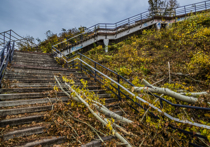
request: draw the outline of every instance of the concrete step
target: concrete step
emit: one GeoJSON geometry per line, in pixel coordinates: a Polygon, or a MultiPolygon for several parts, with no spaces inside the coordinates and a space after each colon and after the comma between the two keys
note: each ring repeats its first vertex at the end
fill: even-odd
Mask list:
{"type": "Polygon", "coordinates": [[[107,104],[106,107],[109,108],[120,108],[117,106],[120,106],[120,103],[116,103],[112,104],[107,104]]]}
{"type": "Polygon", "coordinates": [[[43,64],[54,64],[58,65],[59,64],[55,61],[57,60],[44,60],[46,61],[38,60],[30,60],[20,59],[16,59],[18,60],[14,60],[13,59],[12,64],[29,64],[27,63],[32,64],[36,64],[34,63],[43,64]]]}
{"type": "Polygon", "coordinates": [[[64,142],[65,142],[66,138],[64,137],[52,137],[50,138],[49,138],[38,140],[31,142],[24,144],[26,145],[16,146],[19,147],[32,147],[40,145],[43,147],[52,147],[54,143],[55,144],[60,144],[64,142]]]}
{"type": "Polygon", "coordinates": [[[110,98],[111,96],[111,94],[98,94],[99,98],[110,98]]]}
{"type": "Polygon", "coordinates": [[[15,55],[14,57],[13,55],[13,60],[16,61],[21,60],[22,61],[26,60],[24,61],[54,61],[54,58],[53,58],[49,56],[41,57],[41,58],[37,56],[38,57],[34,56],[29,57],[31,56],[28,57],[26,56],[15,55]]]}
{"type": "Polygon", "coordinates": [[[33,122],[39,122],[43,121],[44,117],[44,115],[32,115],[34,116],[29,116],[17,118],[8,119],[0,120],[0,126],[2,127],[6,127],[7,125],[12,126],[22,125],[25,124],[29,124],[33,122]]]}
{"type": "MultiPolygon", "coordinates": [[[[53,78],[50,78],[46,79],[48,78],[38,79],[29,79],[23,78],[25,79],[10,79],[10,81],[18,81],[18,83],[54,83],[57,81],[53,78]]],[[[80,80],[74,79],[75,84],[79,84],[82,82],[80,80]]],[[[95,82],[89,80],[88,83],[88,84],[95,83],[95,82]]]]}
{"type": "Polygon", "coordinates": [[[62,66],[55,63],[38,63],[34,62],[36,63],[30,62],[14,62],[16,63],[12,63],[11,66],[12,67],[16,65],[27,66],[35,66],[38,67],[36,66],[40,67],[38,66],[43,67],[58,67],[62,68],[62,66]]]}
{"type": "Polygon", "coordinates": [[[29,58],[33,58],[38,59],[41,58],[39,59],[46,58],[53,58],[53,57],[49,55],[35,54],[20,54],[14,53],[14,56],[12,57],[16,57],[29,58]]]}
{"type": "MultiPolygon", "coordinates": [[[[36,98],[40,98],[47,97],[48,95],[48,93],[13,93],[9,94],[0,94],[0,100],[4,101],[13,102],[8,100],[15,100],[17,101],[19,99],[27,99],[36,98]]],[[[100,97],[98,98],[110,98],[111,96],[111,94],[96,94],[100,97]]],[[[62,92],[57,92],[57,96],[66,96],[66,94],[62,92]]],[[[1,104],[0,106],[1,108],[1,104]]]]}
{"type": "Polygon", "coordinates": [[[19,114],[30,113],[39,112],[48,111],[52,109],[52,106],[50,105],[48,106],[41,106],[33,107],[23,108],[7,109],[1,109],[0,112],[0,116],[15,115],[19,114]]]}
{"type": "Polygon", "coordinates": [[[119,101],[118,99],[114,98],[105,98],[105,100],[106,104],[119,101]]]}
{"type": "Polygon", "coordinates": [[[16,93],[19,92],[17,93],[31,92],[40,92],[52,90],[54,88],[48,87],[40,87],[38,88],[11,88],[13,89],[9,88],[2,88],[0,89],[0,93],[16,93]]]}
{"type": "Polygon", "coordinates": [[[25,69],[24,72],[28,70],[34,70],[43,71],[41,70],[46,71],[80,71],[77,69],[71,69],[65,68],[51,67],[46,67],[32,66],[25,66],[19,65],[16,65],[12,66],[12,69],[15,71],[20,71],[24,69],[25,69]]]}
{"type": "MultiPolygon", "coordinates": [[[[38,98],[47,97],[48,95],[48,93],[14,93],[10,94],[0,94],[0,100],[5,100],[3,101],[10,100],[25,99],[32,98],[38,98]]],[[[58,92],[57,95],[58,96],[64,96],[66,95],[62,92],[58,92]]]]}
{"type": "Polygon", "coordinates": [[[6,140],[7,140],[19,137],[28,136],[35,134],[40,134],[44,133],[44,131],[45,127],[39,126],[38,127],[24,128],[26,129],[17,130],[5,133],[4,135],[3,133],[3,139],[6,140]]]}
{"type": "Polygon", "coordinates": [[[0,101],[0,107],[4,107],[17,106],[24,105],[37,104],[50,103],[48,102],[52,103],[56,102],[58,100],[62,100],[63,102],[67,102],[69,98],[68,97],[65,97],[61,98],[57,99],[59,98],[50,98],[34,99],[23,100],[7,101],[0,101]]]}
{"type": "MultiPolygon", "coordinates": [[[[48,91],[53,89],[53,87],[41,87],[35,88],[37,87],[33,87],[31,88],[2,88],[0,89],[0,93],[4,94],[9,93],[17,93],[32,92],[39,92],[48,91]]],[[[104,93],[107,91],[105,90],[89,90],[94,92],[97,93],[101,93],[99,94],[104,93]]]]}
{"type": "Polygon", "coordinates": [[[12,70],[6,70],[8,71],[6,72],[10,74],[15,72],[16,75],[16,73],[21,75],[24,74],[29,74],[27,73],[32,74],[53,74],[58,73],[65,74],[74,73],[78,71],[79,70],[73,69],[67,69],[69,70],[62,68],[64,69],[60,68],[55,69],[57,68],[51,69],[46,68],[44,69],[45,68],[40,69],[42,68],[38,69],[40,68],[29,69],[31,68],[25,69],[16,68],[12,70]]]}
{"type": "Polygon", "coordinates": [[[34,55],[41,56],[51,56],[51,54],[49,53],[41,53],[35,52],[21,51],[16,51],[18,50],[14,51],[14,55],[25,55],[26,56],[33,55],[36,56],[34,55]]]}
{"type": "MultiPolygon", "coordinates": [[[[57,84],[53,83],[11,83],[11,87],[15,87],[16,85],[16,89],[18,87],[28,87],[32,88],[37,87],[54,87],[56,85],[57,87],[57,84]]],[[[100,87],[89,84],[88,85],[89,88],[88,89],[90,88],[90,90],[95,89],[100,89],[100,87]]],[[[75,86],[83,87],[82,86],[84,85],[80,84],[75,84],[75,86]]],[[[62,87],[63,87],[66,85],[62,84],[61,83],[62,87]]]]}
{"type": "MultiPolygon", "coordinates": [[[[7,70],[5,74],[4,78],[9,78],[17,76],[21,76],[25,78],[26,76],[31,77],[53,77],[55,76],[51,73],[35,73],[37,72],[33,73],[21,72],[16,72],[11,70],[7,70]]],[[[75,71],[77,72],[60,72],[62,75],[67,76],[71,74],[72,74],[77,77],[77,76],[81,76],[85,77],[84,76],[86,77],[84,73],[79,72],[75,71]]]]}
{"type": "Polygon", "coordinates": [[[50,61],[54,60],[54,58],[49,56],[43,56],[41,57],[32,55],[32,56],[17,55],[14,55],[13,58],[16,62],[17,61],[21,59],[22,60],[26,60],[31,61],[35,60],[39,61],[37,60],[42,61],[46,61],[46,60],[50,61]]]}
{"type": "MultiPolygon", "coordinates": [[[[102,143],[100,139],[96,140],[94,140],[88,143],[81,146],[82,147],[101,147],[101,143],[102,143]]],[[[105,137],[101,137],[103,141],[107,141],[115,138],[114,136],[109,136],[105,137]]]]}

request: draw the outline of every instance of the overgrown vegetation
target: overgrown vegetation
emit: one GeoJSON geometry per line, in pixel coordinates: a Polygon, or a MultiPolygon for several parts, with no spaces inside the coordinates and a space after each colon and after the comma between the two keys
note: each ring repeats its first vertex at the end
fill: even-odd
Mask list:
{"type": "MultiPolygon", "coordinates": [[[[184,93],[190,97],[191,92],[200,92],[204,91],[209,92],[210,84],[210,42],[209,44],[210,36],[210,13],[202,13],[191,17],[181,22],[179,22],[165,29],[158,31],[154,29],[148,30],[144,30],[140,36],[134,36],[122,42],[115,44],[109,46],[109,51],[106,55],[102,46],[98,46],[86,53],[87,56],[92,59],[115,71],[133,83],[136,87],[141,87],[145,86],[141,82],[142,79],[146,79],[149,83],[153,83],[159,87],[167,88],[180,93],[184,93]]],[[[197,110],[175,107],[163,102],[163,111],[181,120],[188,120],[192,122],[196,122],[210,126],[209,119],[210,113],[207,111],[197,110]]],[[[207,107],[209,108],[210,97],[208,93],[207,95],[203,95],[197,96],[198,100],[195,104],[181,101],[169,96],[165,95],[162,97],[175,104],[181,104],[194,106],[207,107]]],[[[168,119],[165,119],[165,122],[168,122],[179,128],[192,132],[201,134],[207,137],[210,143],[210,130],[192,126],[188,126],[178,123],[172,122],[168,119]]],[[[145,92],[136,93],[142,98],[146,100],[155,106],[161,109],[160,103],[152,96],[147,95],[145,92]]],[[[146,116],[146,121],[149,126],[158,126],[158,124],[150,115],[146,116]]],[[[189,139],[189,135],[188,137],[177,131],[179,135],[179,141],[189,139]]],[[[116,79],[113,74],[102,68],[98,67],[99,70],[116,79]]],[[[127,88],[131,89],[130,86],[122,81],[119,82],[127,88]]],[[[159,116],[156,110],[151,109],[152,112],[159,116]]],[[[143,109],[140,109],[141,115],[145,113],[143,109]]],[[[164,124],[167,126],[168,123],[164,124]]]]}

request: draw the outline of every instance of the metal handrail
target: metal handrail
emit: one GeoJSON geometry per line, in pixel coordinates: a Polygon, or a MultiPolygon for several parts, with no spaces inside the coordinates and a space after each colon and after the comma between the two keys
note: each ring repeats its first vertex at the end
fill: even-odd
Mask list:
{"type": "Polygon", "coordinates": [[[160,8],[157,10],[165,10],[164,12],[156,12],[159,14],[154,14],[154,11],[146,11],[142,13],[138,14],[122,20],[115,23],[98,23],[86,29],[85,31],[78,34],[66,40],[61,42],[54,45],[52,46],[55,47],[63,43],[72,40],[76,39],[74,40],[81,41],[85,39],[81,36],[88,36],[91,32],[93,36],[94,35],[101,30],[105,30],[115,32],[115,34],[118,29],[126,27],[126,26],[129,27],[139,22],[143,22],[143,20],[155,18],[153,17],[156,16],[173,17],[175,18],[179,16],[197,12],[204,11],[208,9],[210,9],[210,0],[206,1],[190,4],[176,8],[172,8],[172,10],[168,11],[164,8],[160,8]],[[170,16],[166,13],[168,13],[172,16],[170,16]]]}
{"type": "Polygon", "coordinates": [[[4,41],[0,44],[0,46],[3,46],[3,48],[6,44],[6,42],[11,41],[9,42],[15,41],[16,43],[24,40],[27,41],[27,39],[21,36],[11,29],[0,33],[0,37],[2,37],[4,38],[0,38],[0,39],[4,41]]]}
{"type": "Polygon", "coordinates": [[[11,43],[9,40],[7,43],[1,51],[0,54],[0,59],[1,57],[0,62],[0,86],[2,81],[2,80],[4,76],[8,63],[12,63],[11,62],[13,58],[14,50],[15,42],[14,40],[12,45],[11,47],[11,43]]]}
{"type": "MultiPolygon", "coordinates": [[[[110,69],[91,59],[80,53],[78,53],[74,55],[69,58],[61,53],[59,50],[56,50],[60,56],[61,58],[62,56],[62,55],[66,57],[66,59],[69,59],[74,57],[78,55],[79,55],[87,59],[95,64],[100,65],[98,66],[102,67],[107,70],[111,72],[117,76],[119,81],[120,81],[120,77],[122,79],[132,87],[135,87],[135,85],[134,85],[129,81],[117,73],[110,69]]],[[[172,106],[179,107],[194,109],[201,110],[210,111],[210,108],[201,107],[193,106],[185,105],[175,104],[157,95],[153,94],[149,92],[147,93],[154,96],[155,96],[155,97],[160,99],[161,103],[163,102],[161,101],[164,101],[172,106]]],[[[69,63],[72,61],[68,61],[64,59],[67,63],[69,63]]],[[[96,65],[95,66],[96,68],[96,65]]]]}

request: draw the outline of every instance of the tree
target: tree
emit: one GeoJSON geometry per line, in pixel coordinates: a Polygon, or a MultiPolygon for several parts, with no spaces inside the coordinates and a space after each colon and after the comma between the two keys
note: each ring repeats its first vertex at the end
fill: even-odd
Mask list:
{"type": "Polygon", "coordinates": [[[171,16],[173,16],[175,14],[175,10],[174,12],[175,8],[178,8],[179,6],[179,5],[177,1],[178,0],[169,0],[164,2],[165,11],[164,15],[171,16]]]}
{"type": "Polygon", "coordinates": [[[150,11],[150,15],[152,16],[157,15],[165,15],[170,16],[174,14],[174,8],[180,7],[179,6],[179,5],[177,1],[178,0],[164,0],[166,1],[158,0],[148,0],[149,6],[148,10],[150,11]]]}
{"type": "Polygon", "coordinates": [[[151,16],[159,14],[159,12],[161,9],[161,7],[162,9],[164,5],[164,1],[160,0],[148,0],[149,5],[149,9],[148,9],[151,13],[149,14],[153,15],[151,16]]]}

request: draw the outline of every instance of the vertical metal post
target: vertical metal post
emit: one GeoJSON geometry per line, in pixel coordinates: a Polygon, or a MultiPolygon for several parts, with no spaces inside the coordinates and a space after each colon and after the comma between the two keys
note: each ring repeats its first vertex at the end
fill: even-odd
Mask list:
{"type": "Polygon", "coordinates": [[[142,12],[141,15],[141,24],[143,20],[142,19],[142,12]]]}
{"type": "Polygon", "coordinates": [[[73,62],[73,69],[74,67],[74,60],[73,62]]]}
{"type": "Polygon", "coordinates": [[[206,0],[205,2],[205,11],[207,9],[206,0]]]}
{"type": "MultiPolygon", "coordinates": [[[[96,70],[95,71],[95,83],[96,81],[96,70]]],[[[94,63],[94,68],[96,69],[96,63],[94,63]]]]}
{"type": "Polygon", "coordinates": [[[105,24],[105,25],[106,35],[107,33],[107,24],[105,24]]]}
{"type": "Polygon", "coordinates": [[[96,26],[95,24],[94,28],[95,26],[94,30],[95,28],[95,31],[94,31],[96,35],[96,26]]]}
{"type": "MultiPolygon", "coordinates": [[[[10,30],[10,45],[11,43],[11,28],[10,30]]],[[[6,54],[9,50],[9,48],[8,48],[6,54]]]]}
{"type": "MultiPolygon", "coordinates": [[[[80,65],[81,71],[82,73],[82,62],[80,60],[80,65]]],[[[80,55],[80,59],[82,59],[82,55],[80,55]]]]}
{"type": "Polygon", "coordinates": [[[130,19],[128,17],[128,24],[130,27],[130,19]]]}
{"type": "Polygon", "coordinates": [[[186,14],[186,7],[184,6],[185,16],[186,14]]]}
{"type": "MultiPolygon", "coordinates": [[[[118,96],[119,100],[121,100],[120,91],[120,86],[118,84],[118,96]]],[[[117,79],[119,84],[120,84],[120,77],[121,76],[117,75],[117,79]]]]}
{"type": "Polygon", "coordinates": [[[3,64],[4,54],[6,46],[5,48],[4,46],[1,56],[1,66],[3,64]]]}
{"type": "Polygon", "coordinates": [[[161,108],[163,108],[163,104],[161,99],[158,100],[160,100],[160,104],[161,108]]]}
{"type": "Polygon", "coordinates": [[[4,47],[6,45],[5,38],[5,31],[4,34],[4,47]]]}
{"type": "Polygon", "coordinates": [[[195,5],[195,14],[196,12],[196,3],[195,5]]]}

